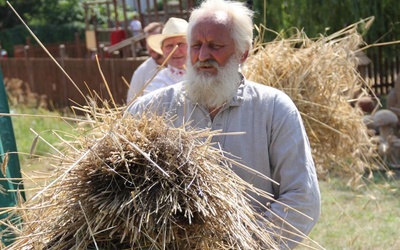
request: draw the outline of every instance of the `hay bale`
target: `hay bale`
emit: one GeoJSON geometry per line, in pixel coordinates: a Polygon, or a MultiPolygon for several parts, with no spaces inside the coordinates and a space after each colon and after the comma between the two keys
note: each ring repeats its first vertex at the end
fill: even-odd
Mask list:
{"type": "MultiPolygon", "coordinates": [[[[376,169],[378,165],[376,159],[376,145],[368,134],[368,130],[363,122],[363,114],[360,109],[355,109],[350,105],[358,98],[362,98],[366,94],[362,87],[366,84],[357,71],[357,62],[356,51],[362,43],[362,39],[354,27],[350,27],[328,37],[320,37],[316,39],[309,39],[303,31],[297,31],[298,33],[291,38],[285,39],[279,35],[273,42],[262,43],[262,36],[255,45],[254,51],[244,65],[243,72],[247,79],[280,89],[290,96],[301,113],[311,144],[319,178],[324,179],[330,174],[349,177],[355,184],[367,170],[376,169]]],[[[260,34],[266,33],[261,26],[260,34]]]]}
{"type": "Polygon", "coordinates": [[[250,204],[251,197],[246,194],[249,190],[270,197],[240,179],[231,169],[231,164],[221,151],[207,143],[207,139],[214,134],[209,131],[189,131],[183,128],[170,128],[162,117],[143,117],[139,120],[121,117],[119,113],[90,108],[89,113],[94,116],[81,124],[83,131],[82,135],[67,143],[69,148],[60,159],[59,177],[24,204],[22,209],[23,223],[17,234],[17,241],[8,249],[246,249],[277,248],[268,231],[261,227],[273,228],[272,224],[255,211],[250,204]]]}
{"type": "Polygon", "coordinates": [[[4,81],[7,96],[10,103],[12,106],[24,105],[28,107],[43,108],[47,109],[49,105],[48,104],[47,95],[42,95],[40,96],[36,93],[32,92],[28,83],[24,82],[20,79],[16,78],[5,78],[4,81]]]}

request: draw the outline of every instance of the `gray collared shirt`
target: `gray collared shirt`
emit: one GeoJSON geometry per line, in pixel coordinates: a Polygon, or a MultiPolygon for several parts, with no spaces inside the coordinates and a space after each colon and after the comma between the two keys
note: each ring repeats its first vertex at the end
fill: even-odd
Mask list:
{"type": "MultiPolygon", "coordinates": [[[[275,180],[279,185],[274,184],[270,181],[259,177],[241,168],[235,168],[236,173],[249,183],[273,195],[278,202],[272,202],[264,198],[257,197],[262,204],[270,203],[270,209],[264,212],[267,217],[277,225],[283,224],[274,214],[282,218],[302,232],[308,234],[320,216],[320,193],[316,173],[309,143],[303,123],[299,112],[292,100],[282,91],[263,85],[248,81],[243,78],[236,95],[231,101],[223,106],[212,120],[207,109],[194,103],[185,95],[184,82],[153,92],[140,98],[129,110],[132,114],[140,113],[149,108],[160,115],[167,112],[178,117],[173,122],[176,127],[191,121],[190,126],[197,128],[209,128],[222,131],[222,133],[245,132],[237,135],[223,135],[214,137],[213,141],[218,143],[223,150],[239,158],[234,159],[275,180]],[[291,209],[287,209],[287,205],[311,217],[308,218],[291,209]]],[[[283,236],[296,240],[302,240],[280,231],[283,236]]],[[[291,249],[296,243],[286,242],[291,249]]],[[[282,228],[293,231],[288,225],[282,228]]]]}

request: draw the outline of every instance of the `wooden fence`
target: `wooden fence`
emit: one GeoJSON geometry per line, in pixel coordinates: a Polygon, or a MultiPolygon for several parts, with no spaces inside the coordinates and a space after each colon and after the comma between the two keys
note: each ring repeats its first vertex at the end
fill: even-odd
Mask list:
{"type": "MultiPolygon", "coordinates": [[[[66,42],[62,44],[46,44],[46,49],[55,57],[81,58],[89,57],[89,53],[90,53],[86,47],[85,43],[80,38],[78,32],[75,35],[75,40],[72,42],[66,42]]],[[[22,58],[25,57],[43,57],[48,58],[47,54],[43,48],[37,44],[33,44],[30,37],[26,37],[25,45],[13,45],[13,51],[14,57],[22,58]]]]}
{"type": "Polygon", "coordinates": [[[384,60],[380,53],[370,55],[371,63],[365,66],[365,70],[362,70],[362,75],[373,89],[374,94],[378,96],[378,97],[387,95],[394,86],[395,81],[400,73],[400,56],[396,56],[391,60],[384,60]]]}
{"type": "Polygon", "coordinates": [[[48,58],[8,58],[6,59],[0,59],[0,66],[2,70],[4,78],[17,78],[28,83],[31,91],[40,95],[45,95],[51,107],[58,108],[80,105],[86,105],[85,97],[95,93],[103,100],[111,100],[111,96],[108,93],[106,85],[100,73],[100,69],[110,89],[114,101],[119,105],[125,104],[126,97],[129,82],[134,71],[144,60],[144,58],[129,59],[109,58],[104,58],[99,60],[100,67],[95,59],[73,58],[57,59],[58,63],[72,79],[74,83],[72,83],[55,62],[48,58]]]}
{"type": "MultiPolygon", "coordinates": [[[[76,34],[74,42],[69,42],[61,44],[46,44],[45,46],[47,51],[53,56],[57,58],[92,58],[96,51],[88,49],[85,43],[80,40],[78,34],[76,34]]],[[[19,58],[49,58],[47,53],[40,45],[36,44],[32,44],[29,37],[26,37],[26,45],[13,45],[13,51],[14,57],[19,58]]],[[[100,58],[107,57],[118,58],[122,58],[122,53],[127,55],[131,54],[129,50],[132,49],[129,47],[120,49],[116,52],[110,53],[108,51],[108,47],[101,43],[100,42],[99,47],[98,55],[100,58]]],[[[129,57],[128,55],[123,57],[129,57]]]]}

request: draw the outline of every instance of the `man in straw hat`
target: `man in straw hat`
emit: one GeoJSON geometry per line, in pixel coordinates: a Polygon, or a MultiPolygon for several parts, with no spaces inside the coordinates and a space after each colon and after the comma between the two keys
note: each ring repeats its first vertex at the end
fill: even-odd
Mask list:
{"type": "MultiPolygon", "coordinates": [[[[151,49],[146,42],[146,48],[150,56],[150,57],[143,62],[134,72],[131,79],[129,88],[127,96],[127,103],[129,103],[140,91],[146,83],[149,80],[157,73],[158,67],[162,64],[164,60],[163,55],[151,49]]],[[[156,34],[160,34],[164,26],[164,24],[160,22],[153,22],[149,24],[144,28],[144,32],[146,35],[146,41],[149,36],[156,34]]]]}
{"type": "Polygon", "coordinates": [[[162,69],[150,82],[144,89],[143,94],[145,94],[160,88],[174,84],[183,80],[186,71],[187,51],[186,31],[188,24],[186,20],[179,18],[171,17],[166,23],[161,33],[152,35],[147,38],[147,43],[150,48],[156,52],[162,55],[164,60],[167,60],[167,67],[162,69]]]}
{"type": "Polygon", "coordinates": [[[254,207],[274,224],[275,228],[267,228],[275,238],[281,249],[291,249],[304,239],[318,220],[320,213],[320,193],[315,168],[307,135],[299,112],[290,98],[282,91],[246,80],[239,70],[240,66],[246,59],[252,46],[253,28],[252,18],[253,13],[244,3],[219,0],[206,0],[190,15],[187,37],[189,48],[189,57],[187,65],[186,81],[158,90],[140,98],[131,106],[130,111],[133,115],[148,111],[172,117],[171,122],[176,127],[186,124],[200,128],[209,128],[222,131],[223,134],[212,138],[213,142],[231,155],[239,162],[253,169],[254,173],[235,166],[236,173],[249,183],[273,195],[273,200],[254,195],[258,202],[254,207]],[[261,177],[260,172],[274,181],[261,177]]]}

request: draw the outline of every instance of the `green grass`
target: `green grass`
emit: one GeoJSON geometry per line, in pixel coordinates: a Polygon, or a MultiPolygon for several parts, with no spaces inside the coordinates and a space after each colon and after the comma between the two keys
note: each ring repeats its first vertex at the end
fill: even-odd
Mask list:
{"type": "MultiPolygon", "coordinates": [[[[377,249],[386,250],[397,249],[400,245],[400,198],[399,183],[397,178],[388,179],[385,174],[377,172],[372,179],[365,179],[366,185],[356,190],[346,186],[346,180],[333,178],[329,181],[321,181],[320,186],[322,198],[322,211],[320,219],[309,236],[326,249],[349,249],[360,250],[377,249]]],[[[30,130],[31,127],[42,136],[52,145],[56,145],[59,140],[50,132],[59,130],[69,132],[73,132],[73,127],[65,121],[53,118],[40,118],[28,117],[13,117],[13,123],[19,152],[29,152],[36,137],[30,130]]],[[[32,164],[25,156],[21,156],[21,167],[24,172],[29,174],[35,171],[46,171],[48,164],[41,162],[32,164]]],[[[20,109],[13,112],[22,114],[26,113],[46,115],[55,115],[51,112],[40,110],[28,110],[20,109]]],[[[36,153],[44,155],[51,150],[44,142],[38,141],[36,153]]],[[[300,246],[298,249],[307,249],[300,246]]]]}
{"type": "Polygon", "coordinates": [[[398,249],[400,242],[400,200],[399,181],[395,178],[387,178],[381,173],[377,172],[372,180],[366,179],[366,186],[356,190],[349,188],[343,180],[339,179],[333,179],[329,182],[320,182],[320,186],[322,199],[322,209],[320,219],[309,236],[316,241],[322,246],[327,249],[356,249],[363,250],[372,249],[393,250],[398,249]]]}
{"type": "Polygon", "coordinates": [[[22,107],[23,108],[12,108],[10,113],[21,114],[27,114],[23,116],[13,116],[12,120],[15,138],[17,143],[17,150],[21,153],[19,157],[21,164],[26,163],[27,159],[30,158],[30,154],[42,156],[56,152],[48,145],[57,145],[60,141],[55,135],[54,133],[73,133],[73,126],[69,123],[59,118],[54,118],[54,116],[61,116],[56,113],[41,109],[26,108],[22,107]],[[39,136],[44,139],[45,140],[40,139],[39,136]]]}

